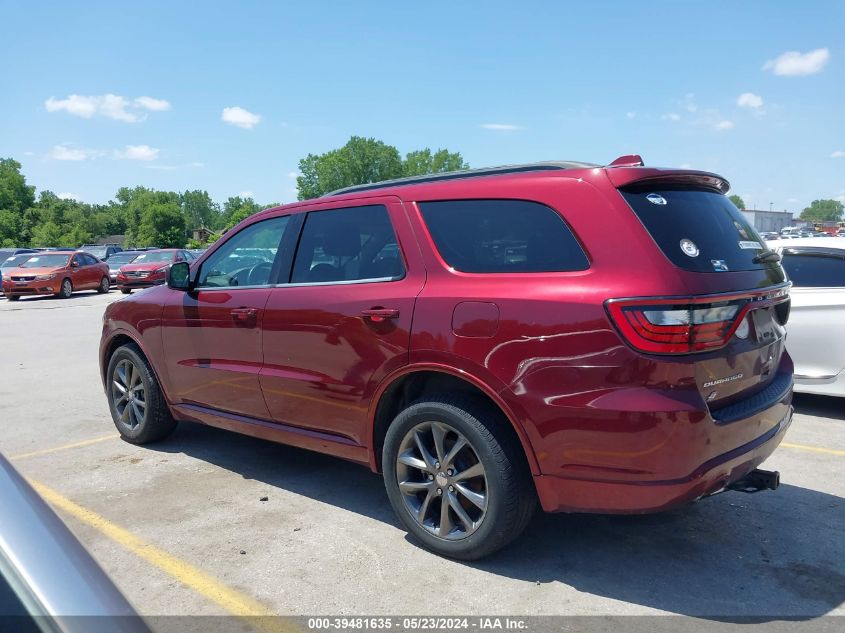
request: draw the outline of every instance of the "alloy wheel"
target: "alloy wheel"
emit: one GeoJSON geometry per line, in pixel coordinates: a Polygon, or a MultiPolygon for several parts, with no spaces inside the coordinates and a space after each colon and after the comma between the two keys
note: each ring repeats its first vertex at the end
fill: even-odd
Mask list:
{"type": "Polygon", "coordinates": [[[146,416],[147,405],[146,392],[140,371],[131,360],[123,359],[115,367],[112,377],[111,393],[114,407],[120,422],[130,429],[136,429],[144,420],[146,416]]]}
{"type": "Polygon", "coordinates": [[[419,525],[435,536],[447,540],[463,539],[474,533],[481,525],[486,515],[488,504],[488,486],[486,472],[476,452],[467,438],[447,423],[431,421],[419,424],[410,430],[402,440],[396,461],[396,473],[399,490],[407,510],[419,525]]]}

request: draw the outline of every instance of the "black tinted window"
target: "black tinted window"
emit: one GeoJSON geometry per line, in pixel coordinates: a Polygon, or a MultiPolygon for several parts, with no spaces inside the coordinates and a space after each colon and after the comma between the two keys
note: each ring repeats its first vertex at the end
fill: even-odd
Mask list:
{"type": "Polygon", "coordinates": [[[845,259],[831,256],[798,254],[787,254],[783,256],[782,264],[789,278],[796,287],[845,287],[845,259]]]}
{"type": "Polygon", "coordinates": [[[590,267],[586,255],[566,224],[556,211],[539,203],[516,200],[459,200],[455,201],[422,202],[418,205],[439,252],[448,265],[462,272],[481,273],[510,272],[554,272],[584,270],[590,267]]]}
{"type": "Polygon", "coordinates": [[[765,247],[758,234],[741,213],[724,194],[699,190],[661,188],[621,192],[628,203],[666,256],[678,267],[695,272],[718,272],[761,269],[768,267],[776,267],[778,263],[754,263],[754,259],[765,247]],[[686,246],[686,252],[682,246],[682,241],[686,246]]]}
{"type": "Polygon", "coordinates": [[[306,283],[352,281],[370,279],[400,278],[405,272],[396,237],[386,207],[379,205],[311,212],[307,216],[295,260],[292,278],[292,283],[306,283]]]}

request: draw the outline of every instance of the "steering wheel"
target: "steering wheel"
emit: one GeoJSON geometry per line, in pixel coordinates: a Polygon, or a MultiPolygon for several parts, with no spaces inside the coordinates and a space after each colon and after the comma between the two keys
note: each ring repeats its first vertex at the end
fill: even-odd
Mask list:
{"type": "Polygon", "coordinates": [[[252,286],[255,285],[264,285],[268,283],[272,269],[272,262],[262,262],[252,267],[248,276],[248,285],[252,286]]]}

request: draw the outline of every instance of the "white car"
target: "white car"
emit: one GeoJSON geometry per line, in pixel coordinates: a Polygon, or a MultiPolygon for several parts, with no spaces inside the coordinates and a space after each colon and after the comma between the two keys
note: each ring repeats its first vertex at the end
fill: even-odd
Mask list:
{"type": "Polygon", "coordinates": [[[767,247],[782,254],[782,264],[793,285],[791,292],[791,312],[787,325],[787,348],[795,363],[795,391],[800,392],[845,397],[845,237],[813,237],[768,242],[767,247]]]}

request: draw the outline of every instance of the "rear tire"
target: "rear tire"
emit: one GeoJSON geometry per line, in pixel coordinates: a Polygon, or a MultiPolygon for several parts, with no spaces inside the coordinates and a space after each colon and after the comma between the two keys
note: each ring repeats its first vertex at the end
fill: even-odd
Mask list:
{"type": "Polygon", "coordinates": [[[105,294],[109,292],[110,288],[110,281],[108,277],[104,276],[101,280],[100,284],[97,290],[97,292],[101,294],[105,294]]]}
{"type": "Polygon", "coordinates": [[[517,538],[529,522],[537,506],[535,490],[520,444],[503,415],[491,405],[469,397],[434,397],[412,403],[396,417],[386,433],[382,463],[386,490],[394,511],[409,532],[426,548],[440,555],[463,560],[475,560],[491,554],[517,538]]]}
{"type": "Polygon", "coordinates": [[[123,294],[127,295],[131,293],[131,290],[129,289],[120,289],[120,292],[123,294]]]}
{"type": "Polygon", "coordinates": [[[111,356],[106,375],[106,391],[113,422],[124,440],[134,444],[143,444],[162,440],[171,434],[177,425],[170,412],[160,386],[150,365],[134,345],[125,345],[118,348],[111,356]]]}
{"type": "Polygon", "coordinates": [[[66,278],[62,282],[60,289],[56,296],[62,299],[66,299],[70,298],[73,292],[73,285],[70,279],[66,278]]]}
{"type": "Polygon", "coordinates": [[[7,299],[10,301],[18,301],[20,298],[20,296],[16,295],[7,295],[7,299]]]}

